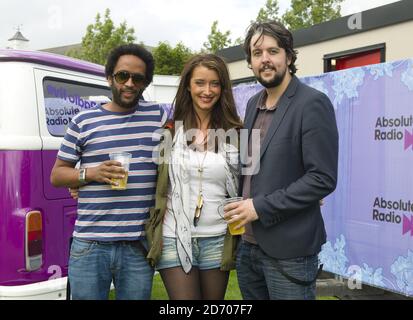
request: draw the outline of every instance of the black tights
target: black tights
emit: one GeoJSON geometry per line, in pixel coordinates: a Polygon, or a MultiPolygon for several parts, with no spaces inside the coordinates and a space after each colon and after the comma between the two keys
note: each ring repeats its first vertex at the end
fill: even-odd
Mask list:
{"type": "Polygon", "coordinates": [[[200,270],[196,267],[192,268],[189,274],[186,274],[181,267],[174,267],[160,270],[160,274],[165,286],[170,300],[223,300],[224,298],[228,282],[229,272],[218,269],[204,270],[200,270]]]}

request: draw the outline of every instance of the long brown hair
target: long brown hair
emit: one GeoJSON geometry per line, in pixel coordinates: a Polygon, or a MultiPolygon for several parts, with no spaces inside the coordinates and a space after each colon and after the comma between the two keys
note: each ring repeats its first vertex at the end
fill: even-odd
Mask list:
{"type": "Polygon", "coordinates": [[[209,125],[211,129],[223,129],[226,131],[233,128],[238,129],[242,128],[242,123],[235,106],[234,98],[232,92],[232,87],[227,67],[224,61],[216,55],[212,54],[198,54],[193,57],[186,63],[182,72],[179,86],[173,103],[174,107],[173,121],[183,121],[185,131],[198,128],[197,121],[197,115],[194,109],[190,91],[188,90],[194,69],[199,66],[202,66],[217,72],[221,87],[221,94],[219,100],[214,106],[211,113],[211,119],[209,125]]]}

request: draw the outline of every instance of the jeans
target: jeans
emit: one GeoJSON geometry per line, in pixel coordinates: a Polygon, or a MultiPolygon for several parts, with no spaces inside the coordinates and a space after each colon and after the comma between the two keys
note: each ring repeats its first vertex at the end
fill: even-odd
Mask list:
{"type": "Polygon", "coordinates": [[[284,271],[290,276],[303,281],[310,281],[315,278],[318,270],[318,255],[288,259],[276,259],[267,255],[256,245],[243,241],[238,249],[236,266],[239,285],[243,298],[247,300],[314,300],[316,295],[316,280],[310,286],[303,286],[295,283],[289,280],[283,275],[279,271],[275,264],[281,265],[284,271]]]}
{"type": "MultiPolygon", "coordinates": [[[[69,263],[69,278],[73,300],[104,300],[108,299],[111,283],[114,283],[117,300],[135,300],[150,299],[151,293],[154,270],[150,266],[144,256],[139,247],[136,246],[136,241],[126,241],[104,242],[91,241],[74,238],[71,248],[69,263]]],[[[146,242],[142,241],[146,246],[146,242]]]]}

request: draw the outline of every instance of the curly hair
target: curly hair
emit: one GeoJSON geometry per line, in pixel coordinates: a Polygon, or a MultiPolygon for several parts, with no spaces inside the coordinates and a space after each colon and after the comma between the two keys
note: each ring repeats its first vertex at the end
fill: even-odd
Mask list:
{"type": "Polygon", "coordinates": [[[154,73],[154,59],[151,53],[142,46],[135,44],[126,44],[117,47],[111,51],[108,57],[107,62],[105,68],[105,74],[107,78],[113,74],[116,65],[120,57],[124,55],[133,55],[139,58],[144,62],[146,66],[145,79],[146,86],[152,82],[154,73]]]}

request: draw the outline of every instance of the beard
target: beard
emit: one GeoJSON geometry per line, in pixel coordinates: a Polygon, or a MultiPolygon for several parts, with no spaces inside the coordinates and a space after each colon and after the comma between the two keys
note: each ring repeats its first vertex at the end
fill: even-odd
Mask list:
{"type": "Polygon", "coordinates": [[[266,88],[268,89],[270,88],[274,88],[280,85],[283,81],[286,75],[287,69],[286,67],[285,69],[278,72],[273,67],[273,69],[275,72],[275,74],[271,79],[267,80],[262,78],[260,74],[263,69],[260,69],[256,77],[258,82],[266,88]]]}
{"type": "Polygon", "coordinates": [[[112,86],[111,89],[112,91],[113,101],[120,107],[128,110],[134,108],[137,104],[143,92],[143,90],[142,89],[138,90],[119,90],[114,86],[112,86]],[[121,94],[126,91],[134,93],[135,94],[135,98],[134,99],[130,101],[126,101],[122,100],[121,94]]]}

